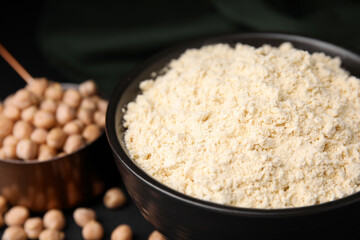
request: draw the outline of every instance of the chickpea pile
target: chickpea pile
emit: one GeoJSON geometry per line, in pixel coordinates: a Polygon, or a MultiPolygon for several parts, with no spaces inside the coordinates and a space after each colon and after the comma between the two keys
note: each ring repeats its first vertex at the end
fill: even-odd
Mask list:
{"type": "Polygon", "coordinates": [[[74,89],[63,89],[61,84],[42,78],[30,82],[25,88],[19,90],[14,94],[7,97],[0,105],[0,159],[34,160],[43,161],[65,154],[69,154],[75,151],[98,138],[102,132],[105,125],[105,115],[108,102],[97,95],[97,87],[94,81],[89,80],[80,84],[78,90],[74,89]]]}

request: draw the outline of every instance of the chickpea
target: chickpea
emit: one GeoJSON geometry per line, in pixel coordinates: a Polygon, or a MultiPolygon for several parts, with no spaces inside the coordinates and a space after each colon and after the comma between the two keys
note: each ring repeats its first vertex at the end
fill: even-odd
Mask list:
{"type": "Polygon", "coordinates": [[[39,236],[39,240],[63,240],[65,238],[65,234],[62,232],[52,229],[46,229],[42,231],[39,236]]]}
{"type": "Polygon", "coordinates": [[[78,108],[81,102],[82,98],[79,92],[74,89],[69,89],[65,91],[63,98],[63,102],[69,106],[73,108],[78,108]]]}
{"type": "Polygon", "coordinates": [[[40,109],[51,113],[55,113],[57,108],[57,104],[54,100],[50,99],[45,99],[40,105],[40,109]]]}
{"type": "Polygon", "coordinates": [[[3,146],[3,150],[4,158],[7,159],[15,159],[17,158],[16,149],[16,145],[6,145],[8,146],[3,146]]]}
{"type": "Polygon", "coordinates": [[[104,113],[100,111],[96,111],[94,114],[94,121],[100,128],[104,128],[106,123],[106,118],[105,113],[104,113]]]}
{"type": "Polygon", "coordinates": [[[87,97],[93,95],[97,93],[97,88],[96,84],[93,80],[89,80],[84,82],[79,85],[79,90],[80,94],[84,97],[87,97]]]}
{"type": "Polygon", "coordinates": [[[61,128],[55,128],[51,129],[47,136],[47,140],[46,141],[48,146],[49,146],[55,149],[61,149],[63,146],[66,140],[67,136],[63,131],[61,128]]]}
{"type": "Polygon", "coordinates": [[[49,160],[55,157],[57,153],[57,151],[51,147],[45,144],[41,144],[39,148],[38,160],[41,161],[49,160]]]}
{"type": "Polygon", "coordinates": [[[46,130],[42,128],[36,128],[32,133],[30,136],[30,139],[36,143],[38,144],[42,144],[46,142],[47,132],[48,134],[47,130],[46,130]]]}
{"type": "Polygon", "coordinates": [[[6,199],[4,199],[6,198],[0,195],[0,215],[2,215],[7,209],[8,208],[6,199]]]}
{"type": "Polygon", "coordinates": [[[43,223],[41,218],[39,217],[33,217],[35,218],[31,218],[27,219],[24,225],[24,229],[26,233],[28,239],[38,239],[41,232],[43,228],[43,223]]]}
{"type": "Polygon", "coordinates": [[[82,235],[85,240],[99,240],[103,238],[104,234],[104,230],[102,226],[99,222],[92,220],[85,225],[82,230],[82,235]]]}
{"type": "Polygon", "coordinates": [[[110,189],[105,193],[103,200],[105,206],[110,209],[114,209],[123,206],[126,202],[126,197],[122,190],[119,188],[115,187],[110,189]]]}
{"type": "Polygon", "coordinates": [[[45,228],[57,230],[61,230],[65,227],[66,221],[64,215],[60,210],[56,209],[52,209],[45,213],[44,218],[43,216],[43,221],[45,228]]]}
{"type": "Polygon", "coordinates": [[[38,110],[40,111],[37,111],[34,117],[34,123],[35,127],[39,128],[43,128],[48,129],[54,127],[56,124],[56,120],[53,114],[43,110],[38,110]]]}
{"type": "Polygon", "coordinates": [[[77,134],[71,134],[67,139],[64,145],[63,150],[66,151],[64,152],[69,154],[73,152],[74,152],[84,146],[86,143],[84,139],[81,135],[77,134]]]}
{"type": "Polygon", "coordinates": [[[69,135],[74,134],[81,134],[83,130],[84,126],[84,125],[80,120],[76,119],[64,125],[63,130],[65,133],[69,135]]]}
{"type": "Polygon", "coordinates": [[[16,154],[19,159],[30,160],[31,160],[35,159],[38,151],[38,146],[36,143],[29,139],[24,139],[20,140],[16,147],[16,154]]]}
{"type": "Polygon", "coordinates": [[[22,227],[18,226],[11,226],[7,228],[6,228],[2,237],[2,240],[26,240],[27,238],[26,234],[22,227]]]}
{"type": "Polygon", "coordinates": [[[77,113],[77,118],[81,121],[86,125],[91,124],[93,121],[93,112],[90,110],[84,108],[80,108],[77,113]]]}
{"type": "Polygon", "coordinates": [[[0,148],[0,159],[6,159],[6,158],[3,148],[0,148]]]}
{"type": "Polygon", "coordinates": [[[12,101],[13,104],[20,109],[24,109],[28,107],[37,102],[36,96],[32,93],[29,91],[25,89],[21,89],[16,92],[12,101]]]}
{"type": "Polygon", "coordinates": [[[80,108],[83,108],[91,111],[95,111],[97,109],[97,105],[96,101],[92,98],[84,98],[81,103],[80,106],[80,108]]]}
{"type": "Polygon", "coordinates": [[[46,99],[51,99],[55,101],[60,101],[62,98],[63,94],[63,90],[61,84],[56,82],[52,82],[50,86],[46,89],[44,94],[46,99]]]}
{"type": "Polygon", "coordinates": [[[42,97],[46,88],[47,88],[48,84],[48,82],[46,78],[39,78],[32,81],[31,80],[27,86],[27,89],[34,94],[39,97],[42,97]]]}
{"type": "Polygon", "coordinates": [[[99,110],[103,113],[106,113],[108,104],[108,101],[104,100],[105,99],[98,98],[97,102],[97,106],[99,110]]]}
{"type": "Polygon", "coordinates": [[[56,118],[59,124],[65,124],[69,122],[75,118],[76,114],[75,109],[65,104],[61,103],[58,107],[56,111],[56,118]]]}
{"type": "Polygon", "coordinates": [[[86,126],[82,134],[86,141],[89,143],[95,140],[99,137],[101,133],[101,129],[95,124],[91,124],[87,126],[86,126]]]}
{"type": "Polygon", "coordinates": [[[4,117],[1,117],[0,115],[0,138],[3,138],[11,134],[13,127],[13,122],[10,120],[4,117]]]}
{"type": "Polygon", "coordinates": [[[15,106],[11,105],[7,106],[3,109],[3,115],[9,119],[14,120],[12,121],[16,121],[20,119],[21,115],[20,109],[15,106]]]}
{"type": "Polygon", "coordinates": [[[11,146],[15,145],[16,146],[19,140],[15,137],[13,135],[9,135],[3,139],[3,146],[11,146]]]}
{"type": "Polygon", "coordinates": [[[130,226],[126,224],[122,224],[120,225],[114,229],[111,235],[111,240],[131,240],[133,235],[133,234],[132,230],[130,226]]]}
{"type": "Polygon", "coordinates": [[[76,224],[81,227],[84,227],[87,223],[96,219],[96,214],[94,210],[87,208],[78,208],[74,211],[73,216],[74,219],[76,224]]]}
{"type": "Polygon", "coordinates": [[[62,157],[68,154],[64,152],[61,152],[57,154],[57,157],[62,157]]]}
{"type": "Polygon", "coordinates": [[[10,208],[8,212],[5,214],[4,219],[6,225],[9,226],[22,226],[29,217],[29,213],[30,214],[28,209],[22,206],[13,206],[15,207],[10,208]]]}
{"type": "Polygon", "coordinates": [[[153,231],[149,236],[148,240],[165,240],[165,238],[157,231],[153,231]]]}
{"type": "Polygon", "coordinates": [[[32,125],[25,121],[20,120],[16,122],[13,128],[13,136],[19,139],[30,138],[31,132],[32,134],[33,129],[32,125]]]}
{"type": "Polygon", "coordinates": [[[31,123],[33,121],[35,114],[37,110],[37,107],[35,106],[29,106],[28,108],[24,109],[21,113],[21,119],[23,120],[31,123]]]}

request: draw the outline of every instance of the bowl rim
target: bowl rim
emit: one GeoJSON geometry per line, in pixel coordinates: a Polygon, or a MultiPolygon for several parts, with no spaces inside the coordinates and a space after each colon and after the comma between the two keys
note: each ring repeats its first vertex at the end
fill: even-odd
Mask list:
{"type": "Polygon", "coordinates": [[[119,102],[123,94],[138,74],[149,67],[155,62],[159,61],[171,53],[189,48],[196,48],[200,43],[200,46],[217,43],[231,39],[236,40],[233,42],[241,42],[241,39],[252,38],[256,38],[263,41],[270,40],[295,41],[307,44],[319,46],[324,46],[342,54],[344,56],[352,58],[360,62],[360,56],[353,51],[332,43],[315,38],[292,34],[272,32],[252,32],[248,33],[243,33],[223,35],[207,38],[203,38],[185,42],[163,50],[149,58],[131,70],[119,83],[111,95],[106,115],[106,125],[105,130],[109,144],[116,158],[126,169],[145,185],[169,197],[177,200],[189,205],[198,207],[210,211],[224,214],[263,218],[272,217],[296,217],[322,213],[334,210],[360,202],[360,191],[345,197],[328,202],[319,204],[300,207],[279,208],[273,209],[253,208],[249,208],[230,206],[199,199],[189,196],[170,188],[154,179],[134,163],[126,153],[121,145],[117,136],[115,119],[117,110],[119,107],[119,102]]]}

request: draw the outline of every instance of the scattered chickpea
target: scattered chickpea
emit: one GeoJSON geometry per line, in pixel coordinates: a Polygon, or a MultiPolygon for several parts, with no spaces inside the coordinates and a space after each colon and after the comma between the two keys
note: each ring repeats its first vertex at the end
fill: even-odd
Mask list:
{"type": "Polygon", "coordinates": [[[114,229],[111,235],[111,240],[131,240],[133,235],[133,234],[132,230],[130,226],[126,224],[122,224],[120,225],[114,229]]]}
{"type": "Polygon", "coordinates": [[[9,95],[4,101],[3,104],[4,107],[8,106],[13,105],[14,94],[9,95]]]}
{"type": "Polygon", "coordinates": [[[65,238],[65,234],[64,233],[57,230],[51,229],[46,229],[42,231],[39,236],[39,240],[63,240],[65,238]]]}
{"type": "Polygon", "coordinates": [[[82,235],[85,240],[99,240],[103,238],[104,234],[104,230],[102,226],[99,222],[93,220],[93,221],[88,222],[83,228],[82,231],[82,235]]]}
{"type": "Polygon", "coordinates": [[[4,217],[4,221],[7,226],[22,226],[29,217],[29,213],[30,214],[28,209],[22,206],[15,206],[11,208],[10,208],[8,212],[6,212],[4,217]]]}
{"type": "Polygon", "coordinates": [[[5,159],[15,159],[17,158],[16,149],[16,145],[6,145],[8,146],[3,146],[3,154],[5,159]]]}
{"type": "Polygon", "coordinates": [[[11,226],[7,228],[6,228],[2,237],[2,240],[26,240],[27,238],[26,234],[22,227],[18,226],[11,226]]]}
{"type": "Polygon", "coordinates": [[[57,151],[51,147],[45,144],[41,144],[43,145],[40,145],[39,150],[38,159],[39,161],[43,161],[51,159],[55,157],[57,153],[57,151]]]}
{"type": "Polygon", "coordinates": [[[72,134],[67,138],[63,148],[64,152],[69,154],[70,153],[74,152],[79,149],[86,144],[86,143],[84,139],[81,135],[77,134],[72,134]]]}
{"type": "Polygon", "coordinates": [[[22,120],[20,120],[16,122],[13,128],[13,136],[19,139],[31,138],[30,137],[30,136],[33,130],[33,128],[30,123],[27,122],[22,120]]]}
{"type": "Polygon", "coordinates": [[[40,109],[51,113],[55,113],[57,108],[57,104],[54,100],[50,99],[45,99],[40,105],[40,109]]]}
{"type": "Polygon", "coordinates": [[[95,140],[99,137],[101,133],[101,129],[95,124],[90,124],[86,126],[82,134],[86,141],[89,143],[95,140]]]}
{"type": "Polygon", "coordinates": [[[106,123],[106,118],[105,113],[104,113],[100,111],[96,111],[94,114],[94,121],[100,128],[104,128],[106,123]]]}
{"type": "Polygon", "coordinates": [[[38,146],[36,143],[29,139],[24,139],[20,140],[16,147],[16,154],[19,159],[30,160],[31,160],[35,159],[38,151],[38,146]]]}
{"type": "Polygon", "coordinates": [[[87,125],[92,123],[93,121],[93,112],[90,110],[84,108],[80,108],[77,113],[77,118],[85,124],[87,125]]]}
{"type": "Polygon", "coordinates": [[[10,120],[4,117],[1,117],[0,115],[0,138],[3,138],[11,134],[13,127],[13,122],[10,120]]]}
{"type": "Polygon", "coordinates": [[[36,98],[34,94],[33,94],[29,91],[25,89],[20,89],[15,93],[14,98],[12,102],[14,105],[20,109],[24,109],[28,107],[36,102],[36,98]]]}
{"type": "Polygon", "coordinates": [[[46,89],[44,95],[45,93],[45,98],[55,100],[53,101],[58,101],[62,99],[63,94],[63,90],[61,84],[56,82],[52,82],[50,86],[46,89]]]}
{"type": "Polygon", "coordinates": [[[28,108],[24,109],[21,113],[21,119],[27,122],[31,122],[30,123],[33,121],[35,114],[37,110],[37,107],[35,106],[29,106],[28,108]]]}
{"type": "Polygon", "coordinates": [[[46,130],[42,128],[35,128],[37,129],[33,130],[32,134],[30,135],[30,139],[36,143],[38,144],[42,144],[46,142],[47,132],[48,134],[47,130],[46,130]]]}
{"type": "Polygon", "coordinates": [[[81,103],[80,108],[83,108],[91,111],[95,111],[97,108],[97,104],[95,100],[91,98],[84,98],[81,103]]]}
{"type": "Polygon", "coordinates": [[[28,239],[38,239],[40,234],[43,229],[43,223],[41,218],[39,217],[33,217],[35,218],[31,218],[27,219],[24,225],[24,229],[28,239]]]}
{"type": "Polygon", "coordinates": [[[63,98],[63,102],[69,106],[73,108],[77,108],[80,105],[82,98],[80,94],[77,90],[73,89],[67,89],[64,94],[63,98]]]}
{"type": "Polygon", "coordinates": [[[45,228],[57,230],[61,230],[65,227],[66,221],[64,215],[60,210],[56,209],[52,209],[45,213],[44,218],[43,216],[43,221],[45,228]]]}
{"type": "Polygon", "coordinates": [[[7,209],[8,208],[6,199],[4,199],[6,198],[0,195],[0,215],[2,215],[7,209]]]}
{"type": "Polygon", "coordinates": [[[54,128],[52,129],[51,129],[47,136],[47,140],[46,141],[48,146],[49,146],[55,149],[61,149],[63,146],[66,140],[66,135],[61,128],[54,128]]]}
{"type": "Polygon", "coordinates": [[[48,82],[46,78],[37,78],[39,79],[35,79],[35,81],[30,81],[28,85],[27,84],[27,89],[34,94],[39,97],[42,97],[48,85],[48,82]]]}
{"type": "Polygon", "coordinates": [[[152,232],[149,236],[148,240],[165,240],[165,239],[159,232],[155,230],[155,231],[152,232]]]}
{"type": "Polygon", "coordinates": [[[110,189],[105,193],[103,200],[105,206],[110,209],[114,209],[123,206],[126,202],[126,197],[122,190],[119,188],[115,187],[110,189]]]}
{"type": "Polygon", "coordinates": [[[74,211],[73,216],[74,219],[76,224],[81,227],[84,227],[87,223],[96,219],[96,215],[95,211],[89,208],[78,208],[74,211]]]}
{"type": "Polygon", "coordinates": [[[40,111],[37,111],[34,117],[34,121],[33,124],[38,128],[43,128],[47,129],[51,128],[55,126],[56,122],[55,116],[49,112],[42,110],[38,110],[40,111]]]}
{"type": "Polygon", "coordinates": [[[58,107],[56,111],[56,118],[58,122],[58,123],[62,124],[62,125],[67,123],[74,119],[76,115],[76,113],[75,109],[65,104],[61,103],[58,107]]]}
{"type": "Polygon", "coordinates": [[[9,119],[14,120],[12,121],[16,121],[20,119],[21,115],[20,109],[15,106],[9,105],[10,106],[6,106],[3,111],[3,115],[9,119]]]}
{"type": "Polygon", "coordinates": [[[79,85],[79,90],[80,94],[84,97],[87,97],[93,95],[97,93],[97,88],[96,84],[93,80],[89,80],[84,82],[79,85]]]}
{"type": "Polygon", "coordinates": [[[97,102],[97,106],[99,110],[103,113],[106,113],[108,104],[108,101],[100,98],[98,96],[97,102]]]}
{"type": "Polygon", "coordinates": [[[76,119],[72,121],[65,124],[63,128],[63,131],[67,134],[69,135],[74,134],[81,134],[83,130],[84,126],[84,125],[80,120],[76,119]]]}

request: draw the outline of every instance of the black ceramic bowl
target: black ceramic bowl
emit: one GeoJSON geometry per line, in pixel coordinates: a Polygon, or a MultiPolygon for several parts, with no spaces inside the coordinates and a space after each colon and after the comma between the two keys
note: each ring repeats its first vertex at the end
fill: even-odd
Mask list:
{"type": "Polygon", "coordinates": [[[234,44],[239,42],[257,47],[267,43],[276,46],[285,41],[291,42],[296,48],[306,50],[310,52],[323,52],[331,56],[339,56],[343,62],[343,67],[356,76],[360,78],[360,56],[338,46],[318,40],[305,37],[285,34],[263,33],[249,33],[219,37],[191,42],[164,51],[151,58],[136,68],[119,84],[110,100],[107,115],[107,124],[106,128],[107,136],[113,151],[120,173],[129,193],[145,218],[168,239],[203,239],[207,240],[234,239],[304,239],[321,235],[321,239],[360,239],[359,220],[355,219],[360,217],[360,192],[335,201],[307,207],[269,210],[231,207],[192,198],[171,189],[153,179],[133,163],[127,150],[123,139],[125,130],[122,126],[123,108],[129,102],[133,100],[140,91],[138,86],[141,81],[151,78],[151,73],[160,71],[168,64],[170,60],[176,58],[188,48],[198,48],[205,45],[217,43],[225,43],[234,44]]]}

